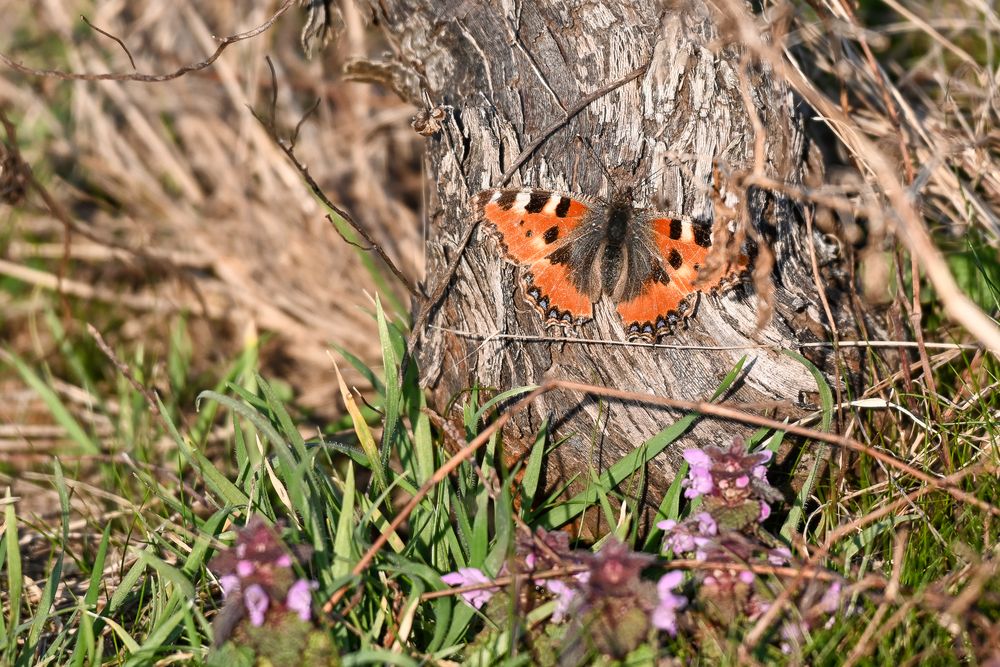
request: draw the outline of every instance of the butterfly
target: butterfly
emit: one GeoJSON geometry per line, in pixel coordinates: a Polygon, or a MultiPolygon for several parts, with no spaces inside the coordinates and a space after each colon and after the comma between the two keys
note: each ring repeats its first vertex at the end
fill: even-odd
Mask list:
{"type": "Polygon", "coordinates": [[[592,319],[594,304],[606,295],[617,309],[628,339],[651,342],[673,330],[690,316],[697,292],[725,290],[744,278],[750,259],[744,255],[698,282],[699,273],[713,243],[711,224],[633,206],[629,190],[615,192],[608,200],[540,189],[486,189],[472,199],[472,209],[498,239],[508,260],[524,268],[520,282],[525,300],[544,317],[545,324],[572,327],[592,319]]]}

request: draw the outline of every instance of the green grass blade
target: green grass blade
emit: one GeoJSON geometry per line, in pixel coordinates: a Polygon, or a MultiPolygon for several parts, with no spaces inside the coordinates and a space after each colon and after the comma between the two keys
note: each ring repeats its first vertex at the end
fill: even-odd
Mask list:
{"type": "Polygon", "coordinates": [[[173,613],[164,620],[160,620],[153,631],[148,636],[132,657],[126,663],[127,667],[151,664],[152,657],[159,648],[170,639],[178,625],[183,621],[186,615],[190,614],[190,610],[185,606],[173,613]]]}
{"type": "Polygon", "coordinates": [[[341,373],[338,366],[334,360],[334,368],[342,400],[351,418],[351,424],[361,447],[368,458],[371,470],[379,490],[383,492],[389,488],[386,471],[382,463],[378,447],[375,443],[374,437],[341,373]]]}
{"type": "Polygon", "coordinates": [[[513,397],[528,393],[538,388],[535,384],[512,389],[499,394],[488,401],[477,411],[472,419],[467,422],[474,427],[478,425],[488,411],[496,405],[513,397]]]}
{"type": "Polygon", "coordinates": [[[139,558],[132,566],[121,580],[104,610],[105,613],[109,615],[114,614],[131,596],[134,588],[139,581],[147,566],[143,560],[139,558]]]}
{"type": "MultiPolygon", "coordinates": [[[[217,394],[221,394],[226,387],[242,378],[247,378],[251,383],[254,376],[253,371],[257,365],[259,351],[256,339],[246,345],[237,359],[230,365],[222,376],[216,383],[213,389],[217,394]]],[[[190,435],[193,442],[202,443],[214,424],[218,409],[218,405],[214,403],[209,403],[204,410],[199,410],[197,419],[191,429],[190,435]]]]}
{"type": "MultiPolygon", "coordinates": [[[[157,402],[172,438],[178,446],[178,450],[187,462],[199,471],[209,488],[222,499],[225,504],[232,506],[245,506],[249,504],[249,498],[226,477],[215,466],[197,447],[192,446],[180,433],[167,415],[165,407],[157,397],[157,402]]],[[[214,392],[203,392],[202,395],[217,396],[214,392]]]]}
{"type": "Polygon", "coordinates": [[[219,511],[212,515],[200,528],[200,533],[195,540],[190,552],[182,567],[184,574],[189,577],[196,577],[199,570],[203,565],[206,557],[214,542],[218,537],[226,520],[231,513],[233,508],[228,508],[219,511]]]}
{"type": "Polygon", "coordinates": [[[399,383],[399,362],[390,335],[385,315],[380,301],[376,295],[376,312],[379,337],[382,355],[385,384],[384,422],[380,452],[382,467],[386,467],[392,452],[396,451],[401,421],[402,398],[399,383]]]}
{"type": "Polygon", "coordinates": [[[821,430],[825,431],[829,431],[832,423],[834,404],[834,398],[833,393],[830,387],[822,373],[813,363],[797,352],[790,350],[782,350],[783,354],[803,364],[813,377],[816,382],[820,400],[822,412],[821,425],[821,430]]]}
{"type": "MultiPolygon", "coordinates": [[[[49,620],[49,615],[55,600],[56,591],[61,580],[65,551],[60,551],[55,563],[48,577],[40,600],[30,626],[26,647],[25,655],[33,654],[46,624],[49,620]]],[[[70,512],[69,495],[61,465],[56,458],[54,465],[55,486],[59,497],[62,529],[62,544],[69,544],[69,532],[70,512]]]]}
{"type": "Polygon", "coordinates": [[[277,419],[284,435],[279,442],[291,444],[291,448],[296,452],[299,460],[304,460],[307,456],[304,440],[284,406],[283,402],[277,396],[268,382],[258,375],[257,380],[258,386],[263,394],[268,408],[277,419]]]}
{"type": "Polygon", "coordinates": [[[20,620],[24,580],[23,581],[22,564],[17,530],[18,520],[8,486],[6,497],[7,501],[5,511],[5,533],[4,537],[7,566],[7,575],[9,603],[6,643],[8,647],[16,647],[16,635],[20,620]]]}
{"type": "Polygon", "coordinates": [[[531,508],[535,502],[541,475],[549,426],[548,418],[542,424],[536,437],[521,483],[521,492],[523,504],[522,508],[531,508]]]}
{"type": "Polygon", "coordinates": [[[354,468],[353,463],[348,463],[342,498],[342,503],[338,519],[333,548],[333,561],[331,571],[331,577],[335,579],[349,575],[354,559],[354,552],[353,548],[355,529],[354,509],[356,490],[354,468]]]}
{"type": "Polygon", "coordinates": [[[56,422],[66,430],[67,437],[78,445],[82,452],[89,455],[98,455],[101,451],[100,444],[93,440],[73,416],[53,389],[25,363],[16,355],[4,349],[0,354],[0,359],[4,360],[16,369],[21,378],[38,394],[56,422]]]}
{"type": "Polygon", "coordinates": [[[655,526],[661,521],[666,520],[680,521],[680,501],[683,489],[683,483],[688,471],[688,465],[685,461],[678,470],[676,476],[669,487],[659,507],[653,523],[653,528],[648,535],[644,544],[644,550],[649,551],[658,543],[662,530],[655,526]]]}
{"type": "Polygon", "coordinates": [[[75,665],[83,665],[85,661],[94,664],[96,652],[96,638],[103,627],[102,619],[98,619],[96,623],[90,612],[93,612],[99,596],[104,572],[103,572],[111,535],[111,524],[107,523],[104,528],[101,541],[95,555],[87,590],[83,598],[79,602],[78,609],[79,627],[71,663],[75,665]]]}
{"type": "MultiPolygon", "coordinates": [[[[788,543],[797,530],[803,518],[804,508],[815,485],[820,470],[823,466],[829,447],[825,445],[820,444],[811,468],[789,511],[788,515],[778,534],[788,543]]],[[[803,364],[815,379],[821,403],[822,414],[821,429],[828,432],[832,423],[834,407],[834,400],[833,393],[820,370],[811,362],[799,353],[789,350],[782,350],[783,354],[803,364]]]]}
{"type": "Polygon", "coordinates": [[[142,562],[153,570],[163,579],[170,582],[181,596],[188,599],[194,598],[195,590],[187,576],[179,569],[170,565],[152,553],[151,548],[137,550],[137,555],[142,562]]]}
{"type": "Polygon", "coordinates": [[[123,626],[113,619],[101,616],[101,620],[108,625],[123,644],[127,652],[131,654],[139,653],[140,648],[138,642],[125,630],[123,626]]]}
{"type": "Polygon", "coordinates": [[[358,357],[335,343],[330,344],[337,352],[343,358],[363,377],[369,382],[378,395],[385,397],[385,385],[369,367],[358,357]]]}

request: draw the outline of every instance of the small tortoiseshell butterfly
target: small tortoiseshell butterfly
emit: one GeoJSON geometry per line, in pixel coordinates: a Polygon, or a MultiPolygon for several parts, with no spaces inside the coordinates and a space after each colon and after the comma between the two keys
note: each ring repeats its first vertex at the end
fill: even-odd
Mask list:
{"type": "Polygon", "coordinates": [[[480,192],[471,202],[476,213],[498,237],[510,261],[524,267],[521,283],[526,300],[545,318],[546,325],[574,326],[593,318],[593,304],[606,294],[616,306],[629,339],[650,341],[669,333],[689,316],[695,294],[703,289],[712,292],[727,288],[739,280],[746,271],[750,259],[743,255],[734,263],[695,284],[713,241],[710,224],[633,207],[629,192],[618,192],[608,200],[537,189],[491,189],[480,192]]]}

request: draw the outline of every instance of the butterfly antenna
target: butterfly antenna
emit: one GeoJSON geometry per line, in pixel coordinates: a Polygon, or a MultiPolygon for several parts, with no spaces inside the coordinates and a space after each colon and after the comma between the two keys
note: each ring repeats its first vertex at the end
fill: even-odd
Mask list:
{"type": "Polygon", "coordinates": [[[651,187],[656,179],[665,172],[665,167],[661,167],[646,175],[645,180],[651,187]]]}
{"type": "Polygon", "coordinates": [[[610,172],[607,167],[605,162],[593,147],[589,140],[581,135],[577,135],[577,137],[587,148],[595,161],[604,173],[612,190],[617,190],[618,188],[617,180],[610,172]]]}

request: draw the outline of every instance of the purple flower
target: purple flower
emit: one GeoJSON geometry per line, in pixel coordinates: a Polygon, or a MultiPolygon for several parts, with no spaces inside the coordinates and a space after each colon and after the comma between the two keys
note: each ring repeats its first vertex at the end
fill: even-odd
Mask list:
{"type": "Polygon", "coordinates": [[[840,596],[842,587],[841,583],[834,581],[823,595],[819,603],[820,608],[824,613],[832,614],[836,612],[840,605],[840,596]]]}
{"type": "Polygon", "coordinates": [[[701,512],[693,516],[693,519],[698,522],[698,531],[704,536],[713,536],[717,534],[717,525],[715,520],[712,515],[706,512],[701,512]]]}
{"type": "Polygon", "coordinates": [[[713,492],[714,487],[711,468],[712,462],[708,455],[700,449],[689,448],[684,450],[683,457],[690,465],[688,473],[688,478],[684,480],[683,484],[686,488],[684,496],[691,499],[713,492]]]}
{"type": "Polygon", "coordinates": [[[586,558],[589,571],[588,587],[593,594],[617,596],[637,582],[642,571],[656,560],[653,555],[631,551],[629,546],[612,538],[600,551],[586,558]]]}
{"type": "Polygon", "coordinates": [[[760,514],[758,520],[759,522],[763,522],[769,517],[771,513],[771,509],[769,505],[765,502],[761,501],[760,506],[760,514]]]}
{"type": "Polygon", "coordinates": [[[659,581],[657,585],[658,599],[658,605],[653,611],[651,617],[652,625],[658,629],[667,631],[670,635],[676,635],[677,631],[676,620],[676,612],[688,603],[685,597],[674,594],[673,590],[680,584],[683,578],[683,573],[679,571],[673,571],[665,574],[659,581]]]}
{"type": "MultiPolygon", "coordinates": [[[[442,581],[451,586],[465,586],[491,583],[491,580],[483,572],[476,568],[460,568],[458,571],[446,574],[441,577],[442,581]]],[[[466,602],[478,610],[486,604],[498,589],[498,587],[492,587],[462,592],[461,595],[466,602]]]]}
{"type": "Polygon", "coordinates": [[[262,586],[253,583],[244,590],[244,603],[248,612],[251,624],[259,628],[264,622],[266,612],[269,606],[270,601],[268,595],[262,586]]]}
{"type": "Polygon", "coordinates": [[[767,468],[764,464],[770,462],[773,457],[773,452],[765,449],[759,451],[754,454],[757,458],[759,465],[753,468],[752,474],[759,479],[765,479],[767,468]]]}
{"type": "Polygon", "coordinates": [[[678,553],[688,552],[694,550],[695,546],[694,537],[686,528],[683,524],[679,524],[675,521],[671,520],[666,520],[657,524],[657,527],[661,529],[666,533],[664,541],[664,549],[678,553]]]}
{"type": "Polygon", "coordinates": [[[770,550],[767,557],[770,564],[777,566],[786,565],[790,560],[792,555],[790,550],[785,547],[779,547],[770,550]]]}
{"type": "Polygon", "coordinates": [[[701,467],[710,468],[712,464],[712,461],[708,454],[700,449],[694,448],[687,448],[682,453],[683,457],[692,467],[696,466],[701,467]]]}
{"type": "Polygon", "coordinates": [[[256,569],[255,564],[251,561],[243,559],[245,560],[239,560],[236,565],[236,572],[240,578],[246,578],[252,575],[256,569]]]}
{"type": "Polygon", "coordinates": [[[289,589],[286,598],[285,605],[291,610],[298,614],[301,620],[309,622],[311,616],[312,601],[311,592],[318,588],[318,582],[304,579],[298,579],[289,589]]]}
{"type": "Polygon", "coordinates": [[[688,476],[683,483],[686,488],[685,497],[694,498],[708,494],[728,507],[738,507],[753,495],[760,496],[767,487],[765,463],[769,461],[773,455],[771,451],[749,452],[743,440],[737,437],[727,448],[708,446],[703,450],[693,448],[684,450],[683,457],[690,465],[688,476]]]}
{"type": "Polygon", "coordinates": [[[560,623],[568,612],[573,601],[577,594],[577,589],[566,582],[558,579],[547,579],[537,582],[555,596],[556,600],[556,605],[551,618],[553,622],[560,623]]]}
{"type": "Polygon", "coordinates": [[[236,575],[228,574],[219,578],[219,583],[223,593],[223,597],[227,598],[239,589],[240,585],[240,579],[236,575]]]}
{"type": "Polygon", "coordinates": [[[713,517],[706,512],[701,512],[679,524],[671,520],[662,521],[656,525],[665,531],[664,549],[672,551],[676,554],[695,552],[696,560],[704,560],[703,548],[710,543],[710,537],[717,534],[717,525],[713,517]]]}

